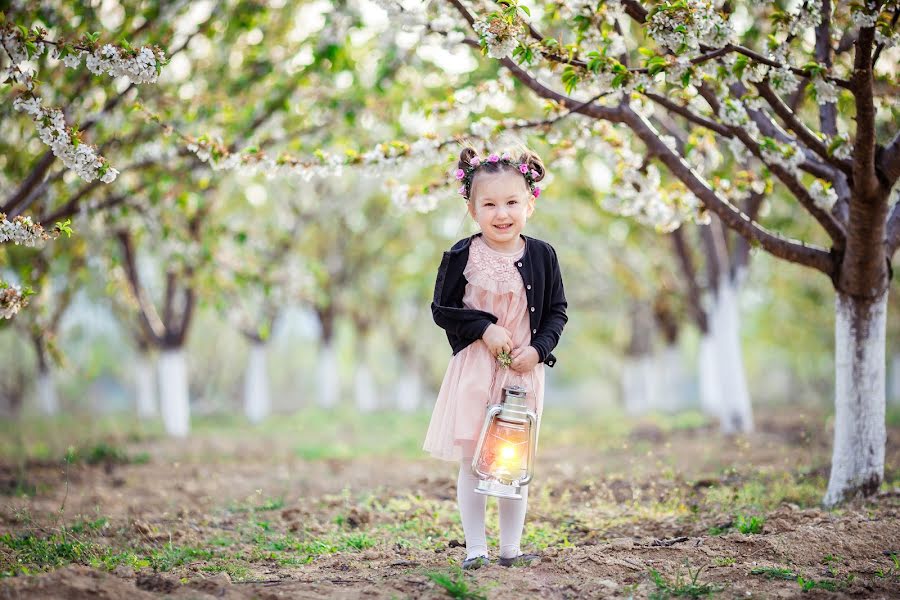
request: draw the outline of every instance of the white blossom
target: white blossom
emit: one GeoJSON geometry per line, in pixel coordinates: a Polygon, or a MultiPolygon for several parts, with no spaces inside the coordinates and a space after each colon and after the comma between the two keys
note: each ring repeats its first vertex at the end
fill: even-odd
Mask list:
{"type": "Polygon", "coordinates": [[[789,66],[784,65],[776,69],[769,69],[769,77],[772,87],[775,91],[785,95],[792,94],[799,85],[799,81],[789,66]]]}
{"type": "Polygon", "coordinates": [[[825,211],[830,211],[838,199],[835,191],[830,184],[818,178],[816,178],[810,187],[809,192],[816,206],[825,211]]]}
{"type": "Polygon", "coordinates": [[[870,0],[865,7],[854,10],[851,9],[851,16],[853,21],[856,26],[861,28],[868,27],[873,27],[877,21],[879,13],[875,5],[875,3],[870,0]]]}
{"type": "Polygon", "coordinates": [[[519,43],[515,37],[515,29],[502,19],[494,18],[490,22],[483,20],[479,20],[474,23],[473,27],[485,43],[488,50],[488,54],[491,58],[502,59],[510,56],[519,43]]]}
{"type": "Polygon", "coordinates": [[[45,240],[50,239],[51,235],[47,234],[41,224],[32,222],[31,217],[23,216],[17,216],[11,221],[7,219],[5,214],[0,213],[0,243],[12,242],[17,245],[21,245],[29,247],[33,247],[45,240]]]}
{"type": "Polygon", "coordinates": [[[27,298],[22,292],[21,288],[17,285],[0,282],[0,319],[9,319],[18,313],[21,309],[27,305],[27,298]]]}
{"type": "Polygon", "coordinates": [[[698,54],[701,43],[720,48],[733,40],[734,34],[731,24],[717,12],[715,4],[708,0],[687,0],[686,6],[660,8],[648,18],[648,32],[659,44],[675,52],[680,52],[683,46],[689,54],[698,54]]]}
{"type": "Polygon", "coordinates": [[[37,127],[39,138],[50,147],[55,156],[59,158],[67,168],[74,170],[85,181],[90,182],[99,177],[106,183],[113,181],[119,171],[106,167],[104,173],[104,160],[96,152],[94,147],[80,142],[72,138],[66,124],[62,111],[56,108],[44,108],[39,98],[23,99],[19,97],[14,102],[14,109],[28,113],[34,121],[37,127]]]}
{"type": "Polygon", "coordinates": [[[816,76],[812,81],[816,94],[816,101],[821,104],[830,103],[835,103],[838,98],[838,91],[835,85],[821,76],[816,76]]]}

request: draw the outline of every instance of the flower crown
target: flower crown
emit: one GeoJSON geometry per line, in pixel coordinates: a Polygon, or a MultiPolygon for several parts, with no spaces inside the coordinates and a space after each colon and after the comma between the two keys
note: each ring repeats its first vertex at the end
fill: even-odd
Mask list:
{"type": "Polygon", "coordinates": [[[472,157],[469,161],[469,166],[464,169],[460,168],[455,171],[455,177],[462,184],[458,191],[458,193],[468,200],[471,187],[474,176],[480,166],[489,163],[496,163],[514,166],[524,177],[534,198],[537,199],[540,195],[541,189],[535,185],[535,180],[541,175],[534,169],[529,167],[528,163],[522,163],[513,161],[509,153],[504,153],[500,155],[491,153],[483,162],[477,155],[472,157]]]}

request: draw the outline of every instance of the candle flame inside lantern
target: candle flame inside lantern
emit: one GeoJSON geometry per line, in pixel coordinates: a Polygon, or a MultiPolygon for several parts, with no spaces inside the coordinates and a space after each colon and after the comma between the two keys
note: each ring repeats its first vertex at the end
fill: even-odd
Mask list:
{"type": "Polygon", "coordinates": [[[525,474],[527,467],[527,450],[529,438],[529,429],[524,424],[506,422],[496,419],[492,424],[482,452],[479,468],[484,472],[502,481],[511,481],[521,478],[525,474]]]}

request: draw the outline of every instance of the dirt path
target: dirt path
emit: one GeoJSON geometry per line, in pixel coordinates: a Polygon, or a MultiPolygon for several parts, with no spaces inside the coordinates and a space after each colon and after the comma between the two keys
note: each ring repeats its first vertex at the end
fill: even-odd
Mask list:
{"type": "MultiPolygon", "coordinates": [[[[597,598],[684,594],[768,598],[844,596],[900,598],[900,492],[896,485],[900,431],[889,432],[887,484],[876,498],[832,512],[817,508],[827,474],[830,434],[817,419],[795,414],[788,424],[760,417],[760,432],[747,437],[722,439],[709,426],[669,430],[647,421],[592,445],[589,430],[562,431],[542,442],[537,481],[532,487],[524,543],[544,556],[541,564],[528,569],[507,569],[494,565],[464,575],[455,566],[464,555],[462,531],[455,508],[455,466],[426,459],[368,456],[304,461],[294,450],[294,438],[240,433],[195,435],[189,442],[154,440],[124,444],[127,454],[150,453],[147,463],[72,464],[67,471],[57,463],[31,464],[28,478],[36,487],[35,495],[2,498],[0,572],[48,572],[0,579],[0,598],[445,598],[453,587],[490,598],[597,598]]],[[[496,503],[488,502],[489,543],[496,544],[496,503]]]]}

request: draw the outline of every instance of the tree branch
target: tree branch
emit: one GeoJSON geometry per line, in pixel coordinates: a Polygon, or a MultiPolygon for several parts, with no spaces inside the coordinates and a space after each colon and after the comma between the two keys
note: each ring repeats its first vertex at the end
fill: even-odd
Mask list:
{"type": "Polygon", "coordinates": [[[140,321],[147,338],[152,340],[157,345],[161,345],[166,335],[166,326],[161,320],[152,302],[140,282],[130,234],[126,231],[119,231],[117,235],[123,252],[123,261],[131,290],[138,302],[140,321]]]}
{"type": "MultiPolygon", "coordinates": [[[[811,131],[800,120],[771,88],[766,81],[755,84],[761,95],[767,101],[777,115],[784,121],[785,125],[797,135],[804,143],[824,160],[848,175],[852,175],[852,164],[848,161],[839,159],[829,154],[824,142],[811,131]]],[[[819,108],[824,111],[824,106],[819,108]]],[[[833,107],[833,103],[828,105],[833,107]]]]}
{"type": "Polygon", "coordinates": [[[731,204],[723,200],[678,156],[660,140],[658,135],[644,118],[626,106],[621,106],[623,121],[647,146],[649,151],[656,155],[672,174],[684,183],[690,191],[700,199],[708,209],[718,215],[727,226],[746,238],[751,245],[759,245],[776,257],[816,269],[830,276],[834,268],[832,257],[825,249],[782,237],[765,229],[731,204]]]}
{"type": "Polygon", "coordinates": [[[697,280],[697,276],[683,232],[684,224],[670,234],[681,269],[688,286],[688,297],[689,313],[700,331],[705,335],[708,331],[708,317],[702,305],[700,285],[697,280]]]}

